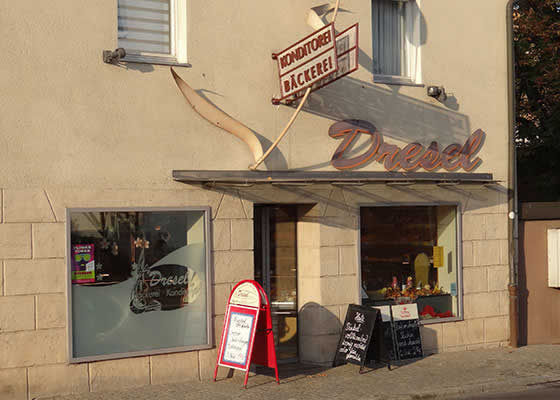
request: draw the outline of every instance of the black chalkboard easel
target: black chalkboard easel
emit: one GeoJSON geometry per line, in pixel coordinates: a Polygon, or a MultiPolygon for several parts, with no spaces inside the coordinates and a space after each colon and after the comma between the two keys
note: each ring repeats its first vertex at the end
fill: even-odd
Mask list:
{"type": "Polygon", "coordinates": [[[351,304],[348,308],[333,362],[334,367],[347,363],[351,363],[360,365],[360,373],[362,373],[364,367],[372,361],[382,362],[387,364],[390,369],[390,360],[384,342],[384,335],[380,311],[370,307],[351,304]]]}
{"type": "Polygon", "coordinates": [[[392,306],[393,326],[395,342],[398,358],[400,360],[419,358],[423,357],[423,352],[418,315],[417,306],[416,304],[408,304],[404,305],[392,306]]]}
{"type": "Polygon", "coordinates": [[[383,336],[383,342],[389,359],[393,361],[398,359],[397,350],[395,346],[395,341],[393,329],[393,323],[391,311],[391,306],[387,305],[382,306],[376,306],[372,307],[379,310],[382,318],[383,336]]]}

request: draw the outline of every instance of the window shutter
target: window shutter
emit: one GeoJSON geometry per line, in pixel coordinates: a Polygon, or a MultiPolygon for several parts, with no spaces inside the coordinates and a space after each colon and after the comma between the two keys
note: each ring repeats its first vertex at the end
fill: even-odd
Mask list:
{"type": "Polygon", "coordinates": [[[172,39],[172,14],[170,4],[170,0],[118,0],[118,46],[124,48],[130,54],[153,53],[171,55],[173,52],[172,39]]]}

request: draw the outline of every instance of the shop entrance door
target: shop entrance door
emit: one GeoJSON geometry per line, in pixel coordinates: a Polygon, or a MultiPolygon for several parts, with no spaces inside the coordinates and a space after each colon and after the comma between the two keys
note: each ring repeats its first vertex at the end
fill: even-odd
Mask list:
{"type": "Polygon", "coordinates": [[[273,326],[278,362],[296,362],[298,358],[297,290],[297,206],[289,205],[256,205],[254,211],[254,253],[255,279],[263,286],[270,300],[273,326]]]}

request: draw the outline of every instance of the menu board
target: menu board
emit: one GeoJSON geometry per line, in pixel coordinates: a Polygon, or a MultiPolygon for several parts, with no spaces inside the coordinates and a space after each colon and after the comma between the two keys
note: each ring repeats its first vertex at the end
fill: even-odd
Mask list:
{"type": "Polygon", "coordinates": [[[348,308],[344,324],[337,348],[333,365],[336,366],[347,362],[364,366],[369,360],[368,356],[372,352],[368,352],[374,331],[375,324],[379,318],[380,321],[379,310],[370,307],[355,305],[351,304],[348,308]]]}
{"type": "Polygon", "coordinates": [[[222,340],[221,353],[219,357],[219,364],[228,367],[244,370],[248,370],[250,355],[250,351],[255,336],[255,332],[258,310],[253,308],[234,305],[230,305],[227,311],[226,318],[225,331],[222,340]]]}
{"type": "Polygon", "coordinates": [[[393,326],[395,338],[395,346],[397,350],[398,358],[401,360],[406,359],[419,358],[423,356],[423,352],[421,340],[418,313],[418,309],[416,304],[402,304],[404,305],[391,306],[393,318],[393,326]]]}

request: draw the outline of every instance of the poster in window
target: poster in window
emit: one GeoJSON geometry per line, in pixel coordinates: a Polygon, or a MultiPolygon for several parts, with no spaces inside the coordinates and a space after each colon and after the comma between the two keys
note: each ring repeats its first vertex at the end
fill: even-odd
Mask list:
{"type": "Polygon", "coordinates": [[[444,250],[443,246],[433,246],[433,266],[436,268],[443,267],[444,265],[444,250]]]}
{"type": "Polygon", "coordinates": [[[72,283],[84,283],[95,282],[95,275],[94,244],[78,244],[72,246],[72,275],[71,273],[72,283]]]}

